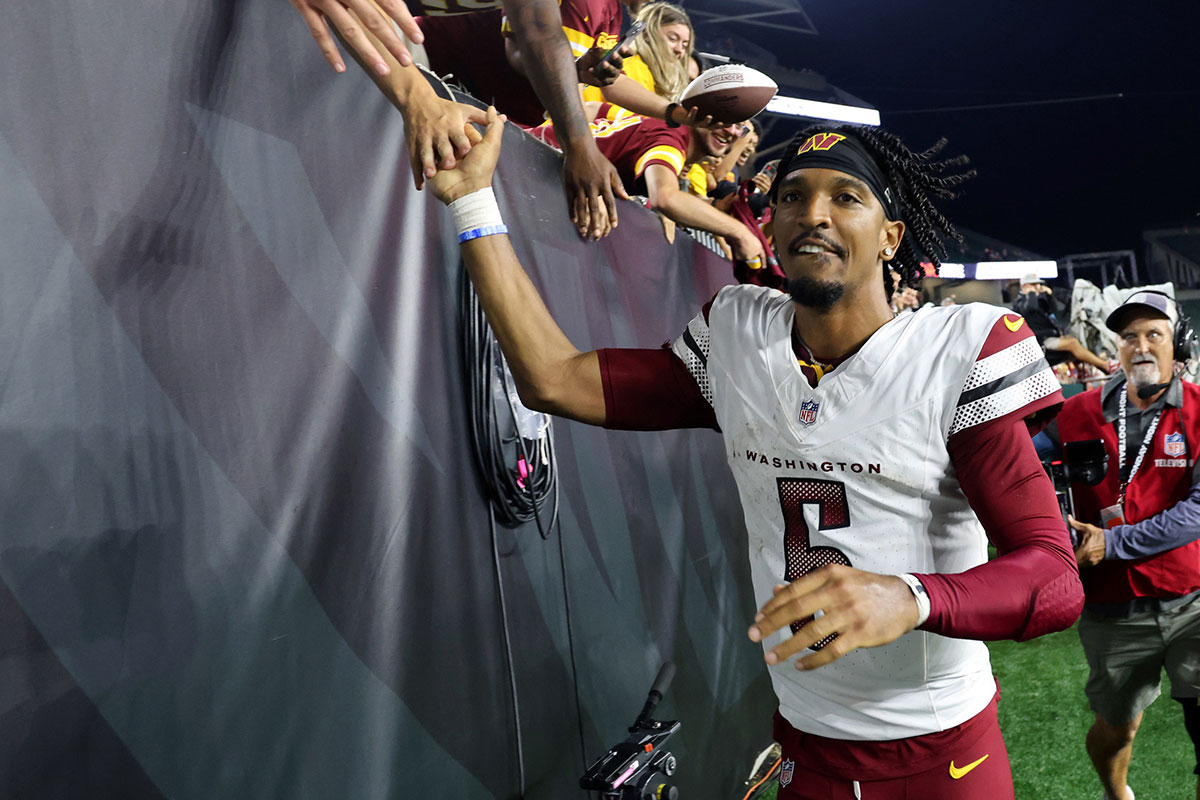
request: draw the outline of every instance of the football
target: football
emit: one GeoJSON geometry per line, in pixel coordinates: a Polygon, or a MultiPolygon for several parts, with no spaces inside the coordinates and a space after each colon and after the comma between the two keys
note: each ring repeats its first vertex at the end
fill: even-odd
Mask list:
{"type": "Polygon", "coordinates": [[[708,115],[717,120],[729,123],[744,121],[761,112],[777,92],[777,84],[765,74],[744,65],[730,63],[716,66],[703,72],[686,87],[680,98],[680,104],[687,108],[696,107],[701,117],[708,115]]]}

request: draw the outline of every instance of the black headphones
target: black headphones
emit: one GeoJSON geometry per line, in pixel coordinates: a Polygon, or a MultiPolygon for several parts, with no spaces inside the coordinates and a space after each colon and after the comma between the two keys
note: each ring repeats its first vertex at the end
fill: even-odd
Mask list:
{"type": "Polygon", "coordinates": [[[1177,318],[1173,332],[1173,359],[1182,362],[1196,359],[1200,354],[1200,344],[1191,322],[1175,298],[1163,291],[1148,289],[1140,289],[1130,295],[1137,294],[1156,294],[1167,298],[1175,307],[1177,318]]]}

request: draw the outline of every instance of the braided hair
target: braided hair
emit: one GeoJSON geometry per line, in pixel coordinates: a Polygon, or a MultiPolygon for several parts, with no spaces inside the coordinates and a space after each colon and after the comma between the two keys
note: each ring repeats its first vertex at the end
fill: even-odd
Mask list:
{"type": "Polygon", "coordinates": [[[901,276],[901,285],[918,288],[923,272],[921,262],[928,259],[938,269],[947,254],[946,240],[950,239],[961,245],[964,240],[943,214],[934,207],[930,196],[950,200],[958,195],[954,188],[977,173],[972,169],[956,172],[949,170],[969,164],[969,159],[962,155],[935,161],[948,142],[944,137],[924,151],[914,153],[894,134],[880,128],[826,123],[806,128],[795,135],[784,152],[770,192],[772,203],[776,198],[779,183],[787,174],[800,146],[812,135],[824,132],[840,133],[857,139],[881,168],[897,197],[901,218],[905,224],[905,234],[894,257],[883,264],[883,279],[888,298],[899,287],[894,285],[889,271],[894,270],[901,276]]]}

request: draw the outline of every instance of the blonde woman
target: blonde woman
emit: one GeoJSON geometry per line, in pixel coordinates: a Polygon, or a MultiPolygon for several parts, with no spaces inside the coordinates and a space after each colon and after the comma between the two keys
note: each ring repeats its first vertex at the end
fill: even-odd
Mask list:
{"type": "MultiPolygon", "coordinates": [[[[672,102],[678,101],[680,95],[689,82],[687,66],[691,58],[694,33],[690,19],[682,7],[666,2],[657,2],[644,5],[634,19],[644,22],[647,27],[634,43],[635,54],[624,59],[623,74],[660,97],[672,102]]],[[[588,86],[583,93],[585,101],[604,102],[606,98],[613,104],[607,115],[612,120],[630,112],[615,103],[611,90],[588,86]]]]}

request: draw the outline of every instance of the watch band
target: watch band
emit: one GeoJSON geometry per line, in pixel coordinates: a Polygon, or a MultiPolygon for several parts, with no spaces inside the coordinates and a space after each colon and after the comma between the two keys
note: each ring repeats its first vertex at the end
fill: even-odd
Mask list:
{"type": "Polygon", "coordinates": [[[916,627],[918,627],[926,622],[930,614],[931,606],[929,597],[925,588],[918,578],[911,574],[901,574],[897,576],[907,584],[915,598],[917,604],[919,617],[916,627]]]}
{"type": "Polygon", "coordinates": [[[665,121],[668,127],[675,128],[681,127],[681,123],[677,122],[673,119],[673,111],[681,105],[677,102],[672,102],[667,105],[665,116],[665,121]]]}

